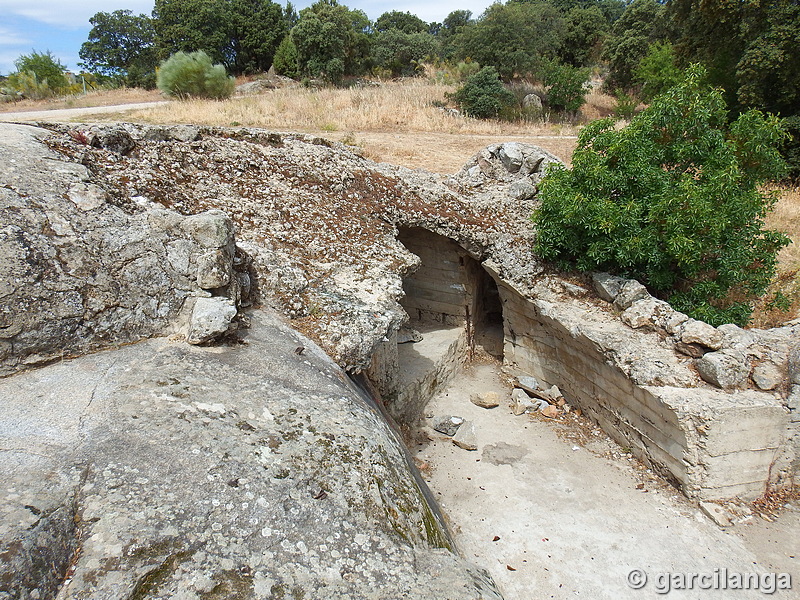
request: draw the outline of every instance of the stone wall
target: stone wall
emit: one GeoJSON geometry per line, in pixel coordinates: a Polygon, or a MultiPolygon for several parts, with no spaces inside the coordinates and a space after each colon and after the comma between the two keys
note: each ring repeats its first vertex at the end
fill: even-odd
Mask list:
{"type": "MultiPolygon", "coordinates": [[[[532,375],[549,385],[557,385],[571,404],[580,408],[618,442],[681,488],[689,496],[704,499],[722,499],[736,496],[753,499],[763,493],[786,449],[788,420],[787,411],[775,394],[752,390],[724,391],[707,386],[641,385],[611,357],[619,352],[618,339],[607,326],[592,330],[592,320],[587,313],[582,320],[579,313],[563,319],[546,301],[525,298],[510,286],[501,282],[500,290],[504,305],[505,329],[505,365],[512,373],[532,375]]],[[[639,349],[641,361],[654,360],[639,349]]]]}
{"type": "Polygon", "coordinates": [[[421,259],[421,265],[403,281],[404,297],[399,301],[412,320],[437,322],[447,325],[463,324],[468,317],[473,303],[473,292],[467,269],[467,259],[473,260],[455,241],[420,228],[401,229],[398,239],[411,252],[421,259]]]}

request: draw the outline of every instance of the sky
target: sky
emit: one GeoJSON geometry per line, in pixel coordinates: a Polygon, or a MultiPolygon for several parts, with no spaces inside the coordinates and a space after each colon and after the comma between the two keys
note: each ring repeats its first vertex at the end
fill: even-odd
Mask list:
{"type": "MultiPolygon", "coordinates": [[[[15,71],[14,60],[25,53],[49,51],[69,69],[78,71],[79,51],[82,43],[87,40],[90,27],[89,19],[99,11],[112,12],[119,9],[127,9],[137,14],[144,13],[149,14],[153,8],[153,0],[0,0],[0,75],[6,75],[15,71]]],[[[427,22],[441,22],[451,11],[464,9],[472,11],[474,16],[479,16],[493,0],[440,0],[436,2],[420,0],[403,0],[370,2],[363,0],[339,0],[352,9],[362,9],[372,21],[385,12],[395,10],[413,13],[427,22]]],[[[292,3],[299,9],[311,5],[314,0],[299,0],[292,3]]],[[[285,5],[285,0],[279,0],[280,4],[285,5]]]]}

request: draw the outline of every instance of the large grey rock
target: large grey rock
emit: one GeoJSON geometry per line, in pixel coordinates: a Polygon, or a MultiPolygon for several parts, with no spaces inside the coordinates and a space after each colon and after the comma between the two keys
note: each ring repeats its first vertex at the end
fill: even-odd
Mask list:
{"type": "Polygon", "coordinates": [[[474,423],[470,421],[465,421],[459,428],[452,440],[455,445],[465,450],[472,451],[476,451],[478,448],[478,441],[474,423]]]}
{"type": "Polygon", "coordinates": [[[594,288],[600,297],[608,302],[614,302],[626,280],[623,278],[603,272],[595,272],[591,274],[594,288]]]}
{"type": "Polygon", "coordinates": [[[629,308],[636,301],[650,297],[647,289],[640,282],[633,280],[627,280],[621,287],[619,292],[614,299],[614,307],[623,311],[629,308]]]}
{"type": "Polygon", "coordinates": [[[519,179],[519,180],[512,182],[509,186],[508,190],[511,197],[517,200],[527,200],[533,198],[538,191],[535,185],[529,179],[519,179]]]}
{"type": "Polygon", "coordinates": [[[213,209],[202,213],[189,216],[181,222],[181,228],[196,242],[205,248],[214,249],[224,248],[232,242],[234,237],[234,229],[231,219],[222,211],[218,209],[213,209]]]}
{"type": "Polygon", "coordinates": [[[128,131],[123,126],[117,125],[112,126],[97,128],[93,131],[92,144],[94,146],[106,149],[118,154],[127,155],[136,147],[136,143],[128,131]]]}
{"type": "Polygon", "coordinates": [[[525,158],[523,153],[521,144],[514,142],[507,142],[500,147],[498,155],[503,165],[509,173],[515,173],[519,172],[525,158]]]}
{"type": "Polygon", "coordinates": [[[0,487],[0,597],[97,599],[234,598],[429,599],[500,598],[488,575],[453,553],[448,535],[421,479],[414,473],[400,441],[341,371],[312,343],[267,314],[255,312],[246,343],[228,347],[203,348],[157,339],[67,361],[0,380],[0,436],[3,440],[0,487]],[[292,351],[299,343],[307,349],[301,356],[292,351]]]}
{"type": "Polygon", "coordinates": [[[648,296],[632,303],[620,316],[621,320],[627,325],[635,329],[643,327],[657,328],[662,326],[674,311],[667,302],[648,296]]]}
{"type": "Polygon", "coordinates": [[[521,415],[527,412],[535,412],[539,403],[535,401],[522,389],[517,388],[512,391],[512,401],[511,405],[512,413],[517,416],[521,415]]]}
{"type": "Polygon", "coordinates": [[[536,93],[532,93],[526,95],[523,99],[523,106],[530,109],[542,111],[543,107],[542,100],[536,93]]]}
{"type": "Polygon", "coordinates": [[[515,378],[516,386],[528,392],[533,393],[543,388],[540,383],[535,377],[524,375],[520,375],[515,378]]]}
{"type": "Polygon", "coordinates": [[[784,379],[784,375],[780,368],[770,361],[766,361],[759,364],[753,369],[752,378],[757,387],[762,390],[772,390],[780,386],[784,379]]]}
{"type": "Polygon", "coordinates": [[[198,257],[197,278],[198,287],[205,289],[213,289],[223,287],[229,284],[233,273],[232,260],[230,253],[222,249],[216,249],[205,252],[198,257]]]}
{"type": "Polygon", "coordinates": [[[432,425],[433,429],[448,436],[454,436],[460,427],[464,422],[464,418],[457,416],[447,415],[445,416],[441,416],[434,418],[432,425]]]}
{"type": "Polygon", "coordinates": [[[716,328],[704,322],[693,319],[688,319],[682,326],[680,336],[681,341],[687,344],[698,344],[716,351],[721,348],[723,343],[724,338],[723,333],[716,328]]]}
{"type": "MultiPolygon", "coordinates": [[[[35,364],[109,345],[128,342],[159,333],[168,333],[178,327],[186,297],[202,292],[190,271],[196,270],[205,243],[210,240],[215,248],[226,247],[227,264],[217,266],[228,273],[233,271],[233,229],[229,217],[217,210],[188,217],[143,199],[140,203],[124,198],[102,178],[95,178],[88,168],[48,148],[57,136],[36,127],[3,124],[0,133],[0,341],[0,376],[35,364]]],[[[83,144],[81,152],[103,152],[117,161],[128,132],[113,126],[98,144],[113,147],[109,150],[91,150],[83,144]]]]}
{"type": "Polygon", "coordinates": [[[702,379],[722,389],[733,389],[743,387],[746,383],[750,374],[750,366],[746,355],[736,350],[730,349],[725,349],[715,352],[709,352],[695,362],[702,379]]]}

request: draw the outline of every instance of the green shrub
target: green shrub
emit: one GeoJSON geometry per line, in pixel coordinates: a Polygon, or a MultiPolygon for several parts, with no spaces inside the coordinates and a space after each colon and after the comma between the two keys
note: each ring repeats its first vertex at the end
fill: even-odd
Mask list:
{"type": "Polygon", "coordinates": [[[616,101],[616,105],[614,111],[614,116],[619,119],[630,120],[634,115],[639,102],[637,98],[634,95],[625,93],[622,89],[617,89],[614,94],[616,101]]]}
{"type": "MultiPolygon", "coordinates": [[[[49,51],[42,53],[35,51],[28,55],[21,55],[14,63],[17,70],[18,79],[24,80],[23,87],[44,92],[45,88],[50,89],[38,98],[65,92],[69,85],[66,75],[66,67],[49,51]],[[33,79],[33,84],[29,84],[29,79],[33,79]]],[[[14,74],[9,79],[14,80],[14,74]]]]}
{"type": "Polygon", "coordinates": [[[681,79],[681,70],[676,66],[675,55],[673,47],[669,42],[657,42],[649,46],[647,54],[633,71],[633,81],[641,86],[641,98],[646,102],[650,102],[653,98],[679,83],[681,79]]]}
{"type": "Polygon", "coordinates": [[[298,64],[298,56],[297,49],[290,35],[286,35],[278,47],[274,56],[273,65],[276,73],[296,80],[300,74],[298,64]]]}
{"type": "Polygon", "coordinates": [[[588,82],[590,74],[590,70],[586,68],[580,68],[554,62],[544,67],[544,84],[549,87],[547,97],[547,101],[550,108],[558,112],[575,113],[583,106],[587,94],[590,89],[588,82]]]}
{"type": "Polygon", "coordinates": [[[199,51],[191,53],[177,52],[161,64],[157,76],[157,86],[161,91],[170,96],[182,99],[195,98],[203,98],[222,99],[230,97],[236,84],[234,78],[228,77],[223,65],[212,65],[211,60],[205,52],[199,51]]]}
{"type": "Polygon", "coordinates": [[[469,77],[478,73],[481,68],[479,64],[467,58],[463,61],[458,62],[455,68],[456,75],[459,81],[466,81],[469,77]]]}
{"type": "Polygon", "coordinates": [[[9,91],[13,92],[15,96],[35,100],[39,100],[53,97],[55,94],[54,90],[49,87],[47,80],[39,81],[34,73],[30,72],[19,72],[9,75],[8,82],[9,91]]]}
{"type": "Polygon", "coordinates": [[[759,190],[762,183],[780,175],[784,166],[776,147],[784,136],[777,119],[752,110],[727,126],[727,109],[721,91],[703,85],[704,69],[693,65],[684,81],[658,98],[624,128],[616,131],[613,119],[598,120],[584,128],[573,156],[573,169],[558,168],[551,170],[542,183],[541,204],[533,216],[537,229],[536,253],[546,260],[556,261],[561,267],[585,270],[605,270],[635,277],[669,300],[674,308],[714,324],[729,322],[745,324],[752,310],[751,301],[764,293],[775,272],[777,252],[789,242],[784,234],[764,229],[764,219],[777,197],[759,190]]]}
{"type": "Polygon", "coordinates": [[[499,79],[498,71],[493,66],[487,66],[468,78],[465,84],[451,96],[465,114],[478,118],[488,118],[497,117],[503,107],[513,104],[515,100],[514,94],[507,89],[499,79]]]}

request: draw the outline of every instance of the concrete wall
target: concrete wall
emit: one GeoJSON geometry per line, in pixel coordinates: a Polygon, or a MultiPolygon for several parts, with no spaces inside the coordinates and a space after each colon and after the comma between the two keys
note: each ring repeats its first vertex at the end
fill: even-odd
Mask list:
{"type": "Polygon", "coordinates": [[[733,393],[714,389],[638,386],[619,368],[606,359],[599,344],[540,311],[537,301],[524,298],[509,286],[501,284],[500,291],[504,306],[505,330],[505,365],[511,373],[532,375],[548,385],[557,385],[571,404],[580,408],[618,442],[682,489],[688,496],[703,499],[722,499],[737,496],[753,499],[763,493],[774,464],[786,442],[787,414],[781,403],[771,394],[748,391],[733,393]]]}
{"type": "Polygon", "coordinates": [[[490,269],[483,267],[454,241],[421,229],[403,229],[398,239],[422,259],[421,267],[404,281],[406,296],[401,303],[413,320],[430,327],[423,342],[399,346],[392,337],[375,353],[369,375],[387,399],[387,409],[396,420],[413,425],[421,416],[428,400],[450,380],[481,337],[481,327],[488,331],[486,313],[499,311],[496,300],[490,300],[487,291],[497,285],[502,306],[504,367],[509,373],[533,375],[547,386],[557,385],[571,405],[579,407],[609,435],[690,496],[701,499],[754,498],[762,494],[786,461],[797,460],[790,415],[777,394],[755,390],[725,391],[706,385],[677,362],[668,346],[649,355],[638,345],[649,343],[617,319],[599,320],[588,326],[587,307],[578,302],[569,307],[525,297],[490,269]],[[613,358],[623,354],[640,355],[639,365],[651,366],[663,360],[666,371],[683,368],[687,377],[665,377],[656,384],[640,384],[627,364],[613,358]]]}
{"type": "Polygon", "coordinates": [[[474,300],[473,287],[470,283],[472,274],[468,271],[470,264],[476,262],[455,241],[419,228],[401,229],[398,239],[413,253],[421,258],[422,264],[416,271],[405,278],[403,285],[406,296],[399,302],[413,320],[441,323],[447,325],[462,325],[472,312],[474,300]]]}

